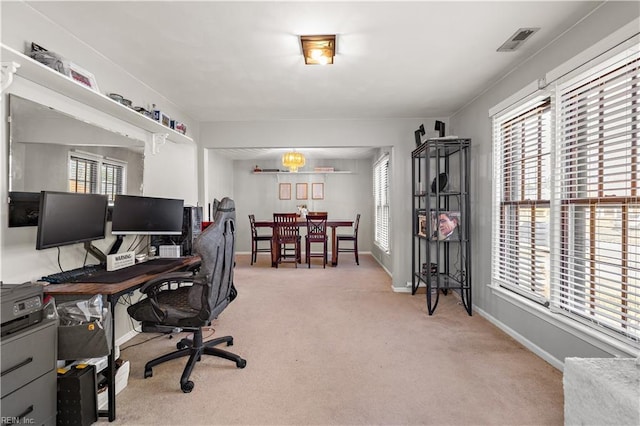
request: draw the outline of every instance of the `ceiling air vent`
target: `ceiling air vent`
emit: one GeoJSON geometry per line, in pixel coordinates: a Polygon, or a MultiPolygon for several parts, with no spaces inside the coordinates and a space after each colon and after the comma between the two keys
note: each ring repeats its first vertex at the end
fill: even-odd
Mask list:
{"type": "Polygon", "coordinates": [[[520,28],[506,41],[496,50],[499,52],[511,52],[516,50],[528,39],[536,32],[541,28],[520,28]]]}

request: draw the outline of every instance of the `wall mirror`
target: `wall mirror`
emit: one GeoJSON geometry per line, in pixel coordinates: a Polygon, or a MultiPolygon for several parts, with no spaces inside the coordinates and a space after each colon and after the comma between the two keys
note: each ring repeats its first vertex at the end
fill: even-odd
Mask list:
{"type": "Polygon", "coordinates": [[[73,186],[87,184],[79,181],[77,175],[73,176],[72,159],[76,159],[76,166],[84,161],[77,163],[78,158],[98,163],[96,175],[90,179],[95,179],[93,192],[104,192],[103,177],[114,164],[122,169],[122,179],[118,179],[117,183],[125,194],[142,195],[143,185],[144,153],[144,142],[85,121],[36,102],[11,94],[9,94],[9,114],[11,118],[9,126],[9,174],[8,178],[10,205],[9,226],[27,226],[37,224],[37,215],[33,211],[33,197],[42,190],[57,191],[70,191],[73,186]]]}

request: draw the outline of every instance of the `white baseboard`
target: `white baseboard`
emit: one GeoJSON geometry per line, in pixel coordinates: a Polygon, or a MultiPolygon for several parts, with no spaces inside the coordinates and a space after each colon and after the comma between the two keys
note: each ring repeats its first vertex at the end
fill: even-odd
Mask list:
{"type": "Polygon", "coordinates": [[[483,310],[474,305],[473,310],[520,343],[535,354],[546,361],[558,370],[563,371],[564,369],[564,362],[555,357],[517,332],[483,310]]]}
{"type": "Polygon", "coordinates": [[[130,330],[130,331],[126,333],[122,336],[117,339],[115,343],[117,346],[121,346],[128,341],[134,337],[139,333],[134,330],[130,330]]]}

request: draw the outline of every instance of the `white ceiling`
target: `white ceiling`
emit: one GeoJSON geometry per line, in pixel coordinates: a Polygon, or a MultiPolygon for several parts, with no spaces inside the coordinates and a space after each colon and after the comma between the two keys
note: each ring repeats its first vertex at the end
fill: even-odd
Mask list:
{"type": "Polygon", "coordinates": [[[28,2],[34,8],[169,99],[193,118],[200,121],[269,120],[316,118],[329,119],[447,117],[458,110],[596,8],[601,2],[570,1],[530,2],[317,2],[309,1],[287,2],[216,2],[85,1],[81,2],[28,2]],[[298,35],[337,33],[337,55],[333,66],[304,66],[298,35]],[[499,53],[495,50],[520,27],[542,27],[516,53],[499,53]]]}

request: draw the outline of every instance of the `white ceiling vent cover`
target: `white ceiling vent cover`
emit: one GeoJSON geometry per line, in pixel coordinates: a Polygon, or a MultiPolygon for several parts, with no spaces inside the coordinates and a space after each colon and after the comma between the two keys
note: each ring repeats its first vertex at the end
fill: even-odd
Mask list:
{"type": "Polygon", "coordinates": [[[541,28],[520,28],[505,42],[496,50],[499,52],[511,52],[516,50],[527,40],[536,32],[541,28]]]}

